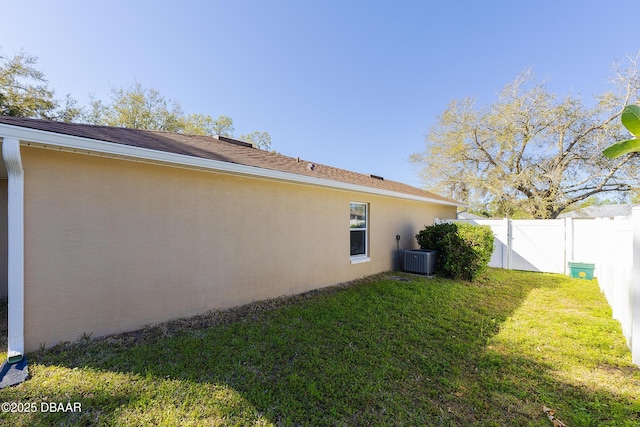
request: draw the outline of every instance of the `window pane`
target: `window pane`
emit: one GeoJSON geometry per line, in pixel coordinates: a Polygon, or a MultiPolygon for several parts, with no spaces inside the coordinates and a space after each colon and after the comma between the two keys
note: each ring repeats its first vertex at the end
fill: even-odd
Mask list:
{"type": "Polygon", "coordinates": [[[358,255],[366,255],[366,230],[351,230],[350,233],[350,246],[351,244],[350,254],[351,256],[358,255]]]}
{"type": "Polygon", "coordinates": [[[350,203],[350,228],[366,228],[366,204],[358,203],[350,203]]]}

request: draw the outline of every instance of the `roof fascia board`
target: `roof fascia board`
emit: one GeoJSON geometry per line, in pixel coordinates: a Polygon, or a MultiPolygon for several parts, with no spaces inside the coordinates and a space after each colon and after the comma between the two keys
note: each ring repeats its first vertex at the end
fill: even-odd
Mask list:
{"type": "Polygon", "coordinates": [[[398,192],[303,175],[215,160],[149,149],[58,133],[4,124],[0,124],[0,137],[7,137],[16,138],[26,143],[30,142],[55,146],[61,149],[84,152],[86,154],[108,155],[142,160],[154,163],[168,164],[179,167],[193,168],[273,180],[290,182],[366,193],[443,205],[462,207],[467,206],[463,204],[398,192]]]}

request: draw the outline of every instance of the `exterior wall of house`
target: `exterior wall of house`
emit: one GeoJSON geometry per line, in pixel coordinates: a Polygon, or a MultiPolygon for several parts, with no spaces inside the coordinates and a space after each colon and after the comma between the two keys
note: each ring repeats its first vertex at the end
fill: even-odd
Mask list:
{"type": "Polygon", "coordinates": [[[404,248],[416,247],[414,235],[435,218],[454,218],[457,208],[346,191],[207,172],[22,146],[25,175],[25,349],[32,352],[42,344],[48,347],[61,341],[76,340],[84,333],[93,333],[93,337],[141,328],[145,325],[203,313],[211,309],[231,307],[255,301],[332,285],[394,268],[397,233],[404,248]],[[370,262],[351,265],[349,231],[350,202],[369,203],[370,262]]]}
{"type": "Polygon", "coordinates": [[[8,297],[8,259],[7,257],[8,253],[8,212],[7,208],[8,196],[8,179],[0,179],[0,300],[8,297]]]}

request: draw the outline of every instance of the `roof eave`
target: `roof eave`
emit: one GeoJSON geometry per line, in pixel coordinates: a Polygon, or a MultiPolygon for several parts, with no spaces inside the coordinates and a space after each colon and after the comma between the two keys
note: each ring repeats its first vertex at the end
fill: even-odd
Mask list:
{"type": "Polygon", "coordinates": [[[461,203],[450,201],[381,189],[360,185],[280,171],[215,160],[120,144],[98,140],[17,126],[9,125],[0,123],[0,137],[7,137],[16,138],[26,145],[34,145],[45,148],[49,148],[86,154],[128,159],[194,169],[207,170],[222,173],[247,176],[264,179],[281,181],[353,191],[443,205],[462,207],[467,206],[461,203]]]}

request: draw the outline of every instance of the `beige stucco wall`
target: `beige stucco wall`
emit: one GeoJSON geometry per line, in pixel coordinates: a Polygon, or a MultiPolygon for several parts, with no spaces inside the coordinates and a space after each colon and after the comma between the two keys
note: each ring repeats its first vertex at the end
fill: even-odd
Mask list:
{"type": "Polygon", "coordinates": [[[226,308],[254,301],[331,285],[391,269],[396,246],[395,234],[401,234],[401,244],[406,248],[415,247],[414,234],[436,217],[455,218],[455,208],[337,190],[62,152],[22,146],[25,175],[25,346],[27,351],[78,338],[84,333],[93,333],[94,337],[143,327],[148,324],[202,313],[214,308],[226,308]],[[370,203],[370,262],[351,265],[349,254],[349,201],[370,203]]]}

